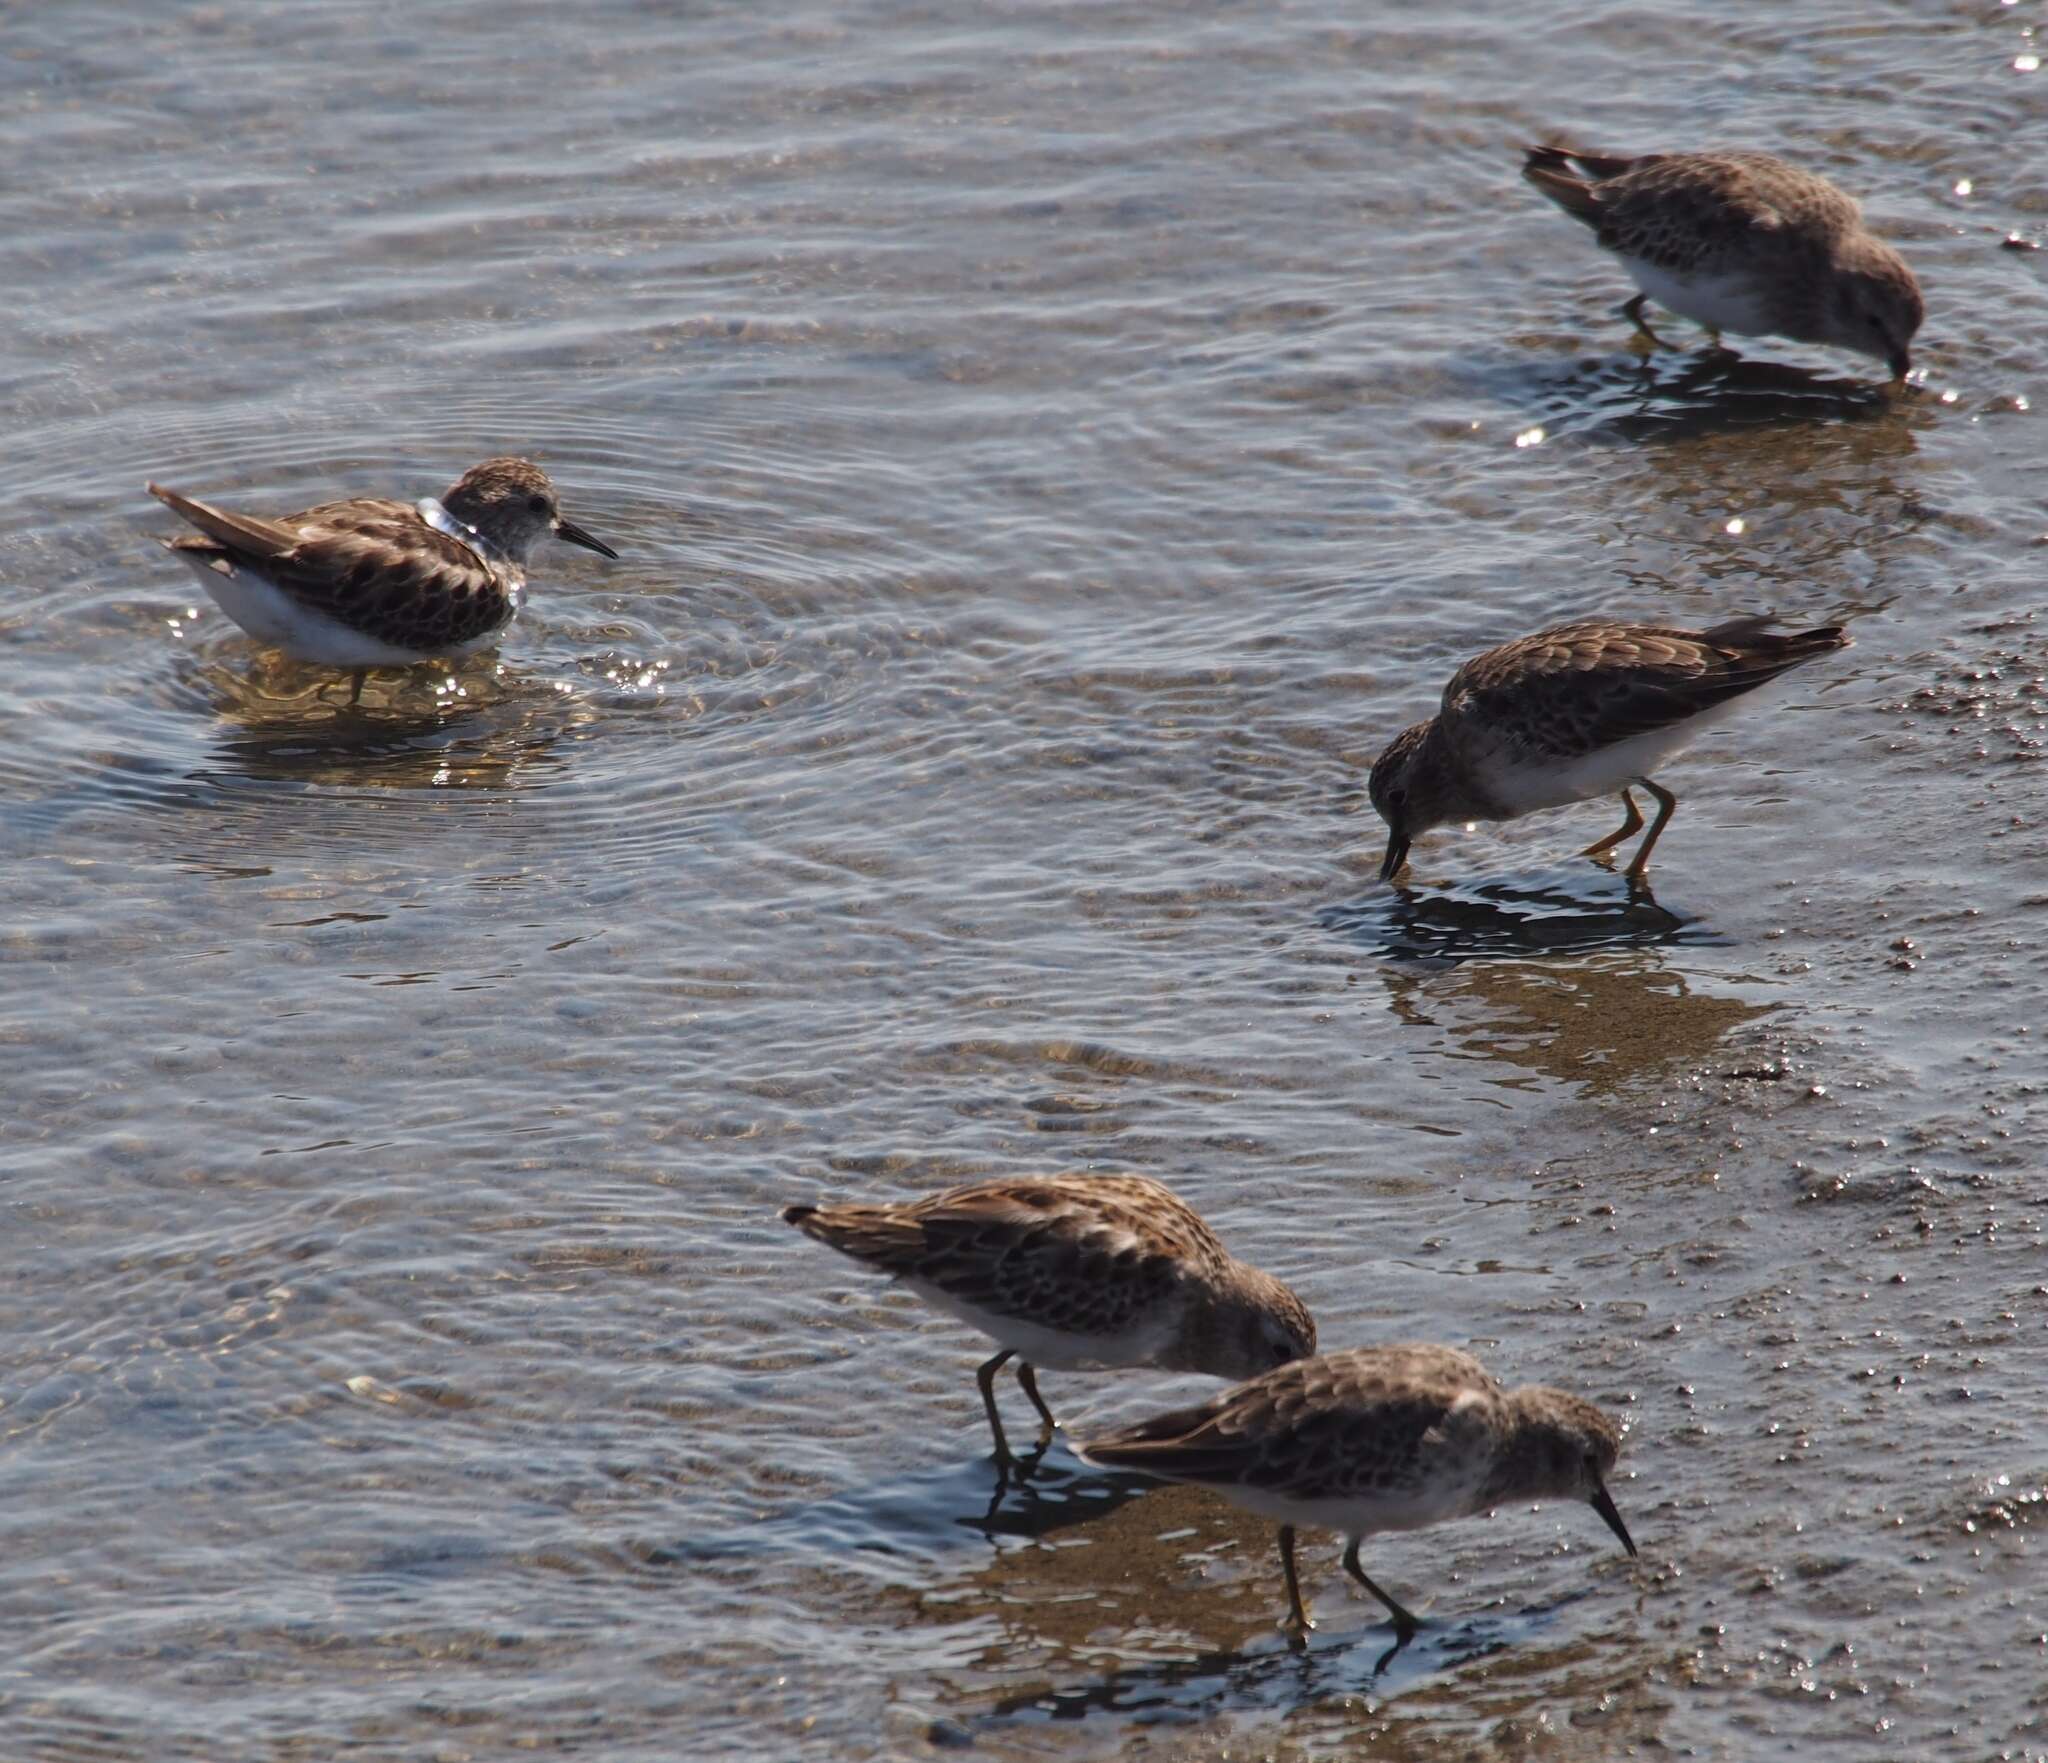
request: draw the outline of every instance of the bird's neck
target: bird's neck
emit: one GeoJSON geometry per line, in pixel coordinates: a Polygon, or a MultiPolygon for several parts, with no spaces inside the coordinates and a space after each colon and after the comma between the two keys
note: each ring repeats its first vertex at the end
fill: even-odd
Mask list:
{"type": "Polygon", "coordinates": [[[522,561],[480,529],[461,519],[438,498],[425,497],[415,505],[425,523],[470,548],[488,562],[518,568],[522,561]]]}
{"type": "Polygon", "coordinates": [[[1510,810],[1486,791],[1482,782],[1484,753],[1463,751],[1456,736],[1441,717],[1432,721],[1416,755],[1417,795],[1434,803],[1436,814],[1433,825],[1508,818],[1510,810]]]}

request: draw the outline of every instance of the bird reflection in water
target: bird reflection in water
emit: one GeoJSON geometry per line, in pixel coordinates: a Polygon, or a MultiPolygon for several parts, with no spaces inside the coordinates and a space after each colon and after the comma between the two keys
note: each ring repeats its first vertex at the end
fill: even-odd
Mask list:
{"type": "Polygon", "coordinates": [[[1580,867],[1552,878],[1493,881],[1463,889],[1391,891],[1324,914],[1325,925],[1380,958],[1370,969],[1388,1011],[1441,1047],[1596,1091],[1717,1055],[1729,1035],[1770,1010],[1769,996],[1748,996],[1742,986],[1710,982],[1672,962],[1665,951],[1675,946],[1726,945],[1729,939],[1660,907],[1643,884],[1580,867]]]}
{"type": "Polygon", "coordinates": [[[380,690],[387,676],[374,675],[360,702],[338,705],[317,679],[238,681],[215,705],[221,720],[213,745],[222,771],[253,780],[393,789],[504,788],[560,766],[555,750],[564,733],[595,714],[584,702],[544,687],[509,684],[489,668],[449,674],[424,667],[411,676],[391,676],[391,690],[380,690]]]}
{"type": "Polygon", "coordinates": [[[1547,439],[1603,437],[1626,443],[1696,439],[1735,431],[1803,432],[1818,426],[1888,424],[1896,430],[1899,450],[1912,451],[1910,414],[1916,404],[1890,387],[1811,371],[1794,365],[1751,359],[1723,347],[1678,357],[1623,355],[1579,363],[1563,374],[1548,377],[1534,402],[1541,437],[1547,439]]]}
{"type": "MultiPolygon", "coordinates": [[[[721,1532],[654,1544],[641,1552],[652,1565],[677,1568],[721,1560],[755,1561],[769,1554],[801,1559],[821,1554],[870,1552],[926,1562],[933,1572],[967,1584],[976,1575],[956,1573],[964,1530],[994,1544],[1037,1541],[1103,1519],[1146,1491],[1158,1493],[1158,1481],[1130,1472],[1105,1472],[1087,1467],[1058,1440],[1044,1448],[1002,1462],[989,1456],[963,1457],[932,1469],[878,1480],[821,1499],[794,1503],[763,1519],[721,1532]]],[[[1000,1547],[976,1569],[1008,1585],[1014,1576],[1014,1556],[1000,1547]]]]}
{"type": "Polygon", "coordinates": [[[1291,1642],[1276,1631],[1245,1649],[1212,1649],[1186,1657],[1147,1661],[1107,1672],[1089,1683],[1031,1686],[997,1700],[971,1727],[988,1728],[1107,1716],[1149,1724],[1193,1724],[1260,1711],[1281,1716],[1367,1692],[1380,1699],[1486,1658],[1522,1651],[1535,1669],[1548,1674],[1581,1650],[1590,1663],[1597,1645],[1531,1648],[1564,1609],[1588,1593],[1577,1591],[1512,1613],[1487,1615],[1385,1644],[1381,1623],[1291,1642]]]}
{"type": "Polygon", "coordinates": [[[1326,908],[1319,916],[1324,927],[1383,956],[1436,962],[1720,942],[1725,939],[1659,904],[1644,877],[1610,877],[1576,867],[1533,877],[1497,879],[1443,889],[1397,887],[1356,902],[1326,908]]]}
{"type": "Polygon", "coordinates": [[[1057,1439],[1026,1453],[990,1459],[995,1471],[989,1502],[979,1518],[960,1517],[955,1522],[994,1541],[1000,1538],[1042,1539],[1059,1531],[1105,1517],[1141,1493],[1159,1487],[1154,1479],[1134,1472],[1106,1472],[1088,1467],[1057,1439]]]}

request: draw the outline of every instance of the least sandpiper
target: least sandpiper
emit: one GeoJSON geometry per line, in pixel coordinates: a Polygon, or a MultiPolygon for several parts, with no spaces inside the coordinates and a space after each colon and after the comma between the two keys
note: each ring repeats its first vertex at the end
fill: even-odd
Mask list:
{"type": "Polygon", "coordinates": [[[1677,800],[1649,775],[1735,706],[1735,701],[1794,667],[1850,643],[1841,626],[1774,635],[1769,617],[1750,617],[1698,631],[1592,620],[1563,625],[1501,645],[1464,664],[1446,686],[1439,715],[1406,729],[1381,752],[1371,772],[1370,800],[1391,829],[1380,878],[1390,881],[1403,868],[1413,837],[1446,822],[1496,821],[1619,791],[1626,810],[1625,824],[1582,854],[1600,857],[1644,825],[1629,788],[1639,783],[1659,804],[1659,813],[1626,870],[1639,878],[1677,800]]]}
{"type": "Polygon", "coordinates": [[[204,534],[160,541],[190,566],[222,610],[249,634],[304,662],[352,670],[357,698],[367,669],[462,655],[483,645],[514,618],[524,600],[526,559],[535,541],[547,533],[615,559],[617,552],[560,515],[555,489],[541,468],[524,459],[501,456],[472,467],[441,497],[410,503],[374,497],[338,501],[272,519],[229,512],[150,483],[147,489],[204,534]]]}
{"type": "Polygon", "coordinates": [[[972,1183],[907,1203],[787,1207],[784,1221],[876,1271],[891,1274],[923,1300],[991,1336],[1001,1349],[976,1374],[999,1458],[1010,1455],[992,1389],[995,1373],[1016,1356],[1018,1380],[1042,1419],[1041,1446],[1057,1424],[1036,1386],[1034,1366],[1060,1369],[1149,1367],[1232,1378],[1246,1377],[1314,1351],[1316,1326],[1300,1299],[1280,1281],[1233,1258],[1203,1219],[1165,1186],[1146,1177],[1069,1175],[972,1183]]]}
{"type": "Polygon", "coordinates": [[[1720,334],[1779,335],[1803,342],[1843,347],[1884,361],[1899,380],[1911,369],[1909,345],[1923,318],[1923,299],[1914,274],[1895,250],[1865,230],[1857,203],[1825,179],[1765,153],[1742,151],[1606,156],[1545,145],[1525,149],[1524,176],[1562,209],[1594,230],[1600,245],[1618,257],[1640,291],[1623,310],[1654,341],[1642,313],[1647,298],[1720,334]]]}
{"type": "Polygon", "coordinates": [[[1419,1626],[1417,1618],[1367,1576],[1358,1560],[1361,1540],[1379,1532],[1418,1529],[1518,1502],[1550,1497],[1587,1499],[1634,1557],[1634,1544],[1603,1483],[1617,1456],[1623,1429],[1589,1401],[1543,1385],[1507,1390],[1468,1353],[1442,1345],[1398,1345],[1349,1350],[1282,1366],[1203,1403],[1085,1441],[1078,1448],[1091,1463],[1214,1488],[1236,1504],[1276,1522],[1291,1625],[1298,1634],[1313,1626],[1301,1598],[1293,1551],[1297,1526],[1332,1528],[1348,1533],[1344,1569],[1388,1609],[1403,1641],[1419,1626]]]}

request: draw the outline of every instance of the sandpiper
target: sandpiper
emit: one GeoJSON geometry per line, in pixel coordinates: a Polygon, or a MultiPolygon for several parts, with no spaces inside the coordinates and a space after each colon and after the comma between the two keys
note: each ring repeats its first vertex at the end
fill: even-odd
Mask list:
{"type": "Polygon", "coordinates": [[[1766,153],[1739,151],[1605,156],[1553,145],[1525,148],[1524,176],[1563,210],[1593,229],[1600,245],[1618,257],[1640,291],[1623,309],[1643,333],[1656,340],[1643,318],[1644,302],[1651,299],[1715,333],[1785,336],[1796,341],[1843,347],[1884,361],[1899,380],[1911,369],[1909,346],[1925,312],[1918,282],[1898,252],[1865,230],[1857,203],[1827,180],[1766,153]]]}
{"type": "Polygon", "coordinates": [[[485,644],[514,618],[525,596],[525,562],[534,543],[545,533],[616,559],[617,552],[560,515],[555,488],[537,464],[504,456],[471,467],[443,496],[410,503],[373,497],[337,501],[273,519],[232,513],[149,482],[148,490],[204,534],[160,541],[189,565],[221,609],[250,635],[304,662],[352,670],[355,702],[368,669],[463,655],[485,644]]]}
{"type": "Polygon", "coordinates": [[[1316,1328],[1302,1301],[1278,1279],[1234,1259],[1198,1214],[1154,1179],[1131,1175],[1059,1175],[967,1184],[912,1202],[786,1208],[784,1221],[874,1270],[892,1275],[927,1302],[991,1336],[1001,1348],[976,1373],[999,1459],[1010,1455],[992,1387],[995,1373],[1016,1356],[1018,1380],[1042,1419],[1041,1447],[1058,1423],[1037,1390],[1034,1366],[1065,1370],[1141,1367],[1242,1379],[1314,1351],[1316,1328]]]}
{"type": "Polygon", "coordinates": [[[1327,1527],[1348,1533],[1344,1569],[1387,1608],[1404,1643],[1419,1625],[1415,1616],[1365,1574],[1358,1557],[1362,1539],[1379,1532],[1418,1529],[1526,1500],[1573,1497],[1587,1499],[1633,1557],[1637,1550],[1603,1482],[1618,1453],[1623,1429],[1591,1402],[1548,1386],[1506,1389],[1468,1353],[1446,1346],[1408,1344],[1348,1350],[1285,1365],[1198,1404],[1081,1443],[1081,1455],[1093,1463],[1212,1488],[1251,1512],[1275,1520],[1289,1607],[1285,1624],[1299,1634],[1313,1627],[1302,1598],[1293,1555],[1297,1526],[1327,1527]]]}
{"type": "Polygon", "coordinates": [[[1392,880],[1404,866],[1412,838],[1444,822],[1500,820],[1619,791],[1625,808],[1625,824],[1582,854],[1600,857],[1643,827],[1630,787],[1639,784],[1659,803],[1659,813],[1625,872],[1640,878],[1677,801],[1649,775],[1734,707],[1737,699],[1810,659],[1850,644],[1838,625],[1774,635],[1769,617],[1748,617],[1699,631],[1593,620],[1562,625],[1499,646],[1462,665],[1446,686],[1438,716],[1409,727],[1384,748],[1371,770],[1370,798],[1390,830],[1380,879],[1392,880]]]}

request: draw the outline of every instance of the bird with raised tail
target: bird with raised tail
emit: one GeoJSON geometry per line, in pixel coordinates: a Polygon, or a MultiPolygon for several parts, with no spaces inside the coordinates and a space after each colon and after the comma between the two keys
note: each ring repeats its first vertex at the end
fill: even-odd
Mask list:
{"type": "Polygon", "coordinates": [[[1012,1358],[1020,1359],[1016,1377],[1041,1418],[1040,1445],[1049,1442],[1057,1422],[1038,1391],[1034,1367],[1064,1370],[1146,1367],[1239,1379],[1314,1352],[1316,1325],[1298,1296],[1279,1280],[1234,1258],[1203,1219],[1165,1186],[1144,1176],[1080,1174],[980,1181],[909,1202],[788,1207],[784,1221],[873,1271],[890,1275],[926,1302],[990,1336],[1000,1348],[976,1373],[998,1459],[1011,1455],[994,1395],[994,1375],[1012,1358]]]}
{"type": "Polygon", "coordinates": [[[441,496],[409,502],[379,498],[344,499],[275,518],[230,512],[150,482],[148,490],[199,530],[198,534],[160,541],[189,566],[220,608],[249,635],[303,662],[352,671],[356,701],[369,668],[410,666],[429,659],[458,657],[484,646],[512,621],[524,600],[528,553],[548,534],[615,560],[619,553],[561,515],[555,488],[540,467],[519,457],[500,457],[475,465],[441,496]]]}
{"type": "Polygon", "coordinates": [[[1599,244],[1618,259],[1639,290],[1623,311],[1654,342],[1643,316],[1644,301],[1654,301],[1714,333],[1777,337],[1846,349],[1883,361],[1899,381],[1911,370],[1910,345],[1925,316],[1918,280],[1897,251],[1865,229],[1859,204],[1826,179],[1769,154],[1752,151],[1681,152],[1623,156],[1588,153],[1561,146],[1526,147],[1523,176],[1552,202],[1593,231],[1599,244]]]}
{"type": "Polygon", "coordinates": [[[1367,1575],[1359,1559],[1363,1539],[1382,1532],[1414,1530],[1528,1501],[1557,1498],[1588,1501],[1633,1558],[1637,1550],[1604,1482],[1617,1459],[1623,1428],[1591,1402],[1549,1386],[1504,1387],[1470,1354],[1447,1346],[1407,1344],[1348,1350],[1289,1363],[1215,1397],[1079,1443],[1087,1462],[1211,1489],[1247,1511],[1275,1521],[1289,1609],[1283,1624],[1300,1636],[1313,1626],[1302,1597],[1294,1558],[1297,1527],[1327,1528],[1347,1533],[1344,1569],[1387,1609],[1404,1644],[1420,1619],[1367,1575]]]}
{"type": "Polygon", "coordinates": [[[1638,784],[1660,805],[1657,816],[1626,869],[1640,878],[1678,800],[1651,776],[1750,693],[1799,665],[1850,645],[1839,625],[1777,635],[1766,616],[1732,620],[1703,631],[1592,620],[1558,626],[1501,645],[1460,666],[1444,690],[1438,715],[1408,727],[1382,750],[1371,771],[1369,797],[1390,831],[1380,876],[1390,882],[1405,865],[1413,838],[1446,822],[1500,821],[1618,791],[1627,814],[1622,826],[1581,853],[1600,858],[1642,828],[1644,821],[1630,790],[1638,784]]]}

